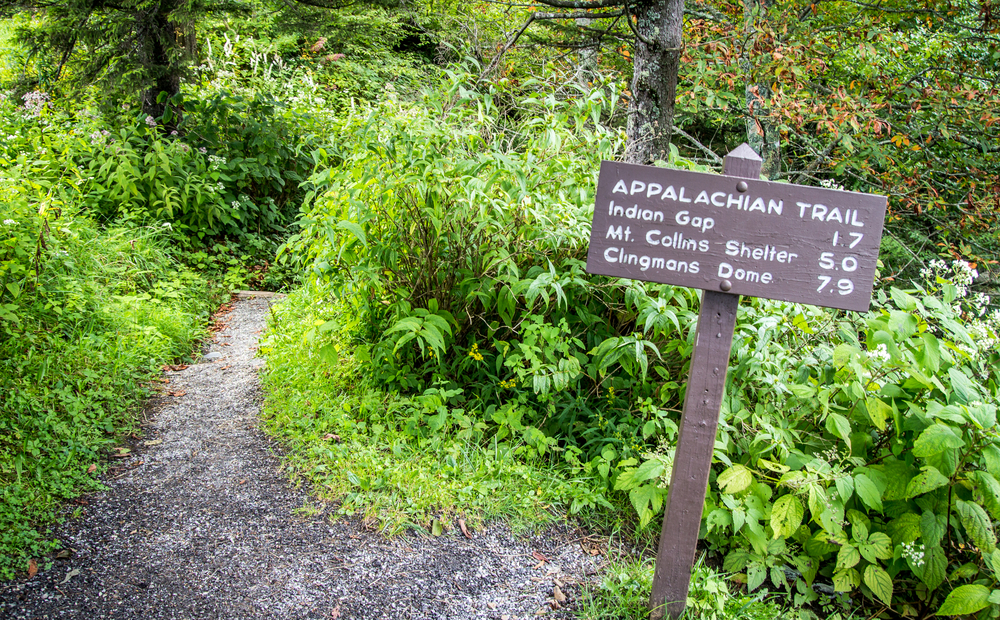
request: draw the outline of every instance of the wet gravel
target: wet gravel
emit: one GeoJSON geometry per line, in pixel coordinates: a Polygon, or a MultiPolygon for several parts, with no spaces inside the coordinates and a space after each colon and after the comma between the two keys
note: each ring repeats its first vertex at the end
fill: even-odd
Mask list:
{"type": "Polygon", "coordinates": [[[252,297],[235,302],[201,362],[166,374],[162,394],[150,403],[148,425],[128,456],[115,460],[104,477],[108,490],[85,499],[82,518],[70,520],[56,532],[64,548],[36,577],[0,585],[0,619],[106,618],[125,619],[324,619],[483,618],[503,620],[568,616],[579,584],[595,574],[599,559],[577,532],[559,528],[529,539],[520,539],[499,523],[463,536],[457,526],[438,539],[409,534],[388,539],[355,523],[301,510],[310,500],[305,491],[293,488],[280,470],[280,451],[257,427],[262,396],[257,375],[264,362],[254,355],[271,299],[252,297]]]}

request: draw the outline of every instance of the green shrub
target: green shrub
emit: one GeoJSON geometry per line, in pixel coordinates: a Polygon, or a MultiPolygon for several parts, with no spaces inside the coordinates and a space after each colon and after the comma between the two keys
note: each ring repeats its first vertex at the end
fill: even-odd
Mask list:
{"type": "MultiPolygon", "coordinates": [[[[666,493],[699,299],[693,290],[586,276],[583,265],[598,160],[614,157],[621,135],[601,128],[609,99],[599,90],[556,95],[542,91],[524,99],[505,81],[480,85],[457,73],[418,103],[383,102],[370,116],[347,117],[339,131],[344,143],[323,153],[302,218],[302,231],[285,249],[305,260],[314,283],[338,300],[302,335],[302,342],[333,363],[348,356],[365,364],[356,383],[423,405],[398,408],[389,422],[418,447],[460,428],[480,445],[509,445],[527,462],[547,462],[590,486],[561,495],[567,513],[592,514],[613,503],[631,506],[639,532],[654,530],[666,493]]],[[[995,405],[997,317],[978,319],[988,300],[968,297],[969,273],[935,267],[924,290],[878,292],[872,313],[863,315],[747,298],[740,307],[703,533],[711,554],[753,592],[768,579],[799,605],[822,606],[831,614],[857,593],[909,616],[961,609],[994,614],[994,520],[1000,517],[995,405]],[[830,599],[810,587],[819,580],[842,594],[830,599]]]]}

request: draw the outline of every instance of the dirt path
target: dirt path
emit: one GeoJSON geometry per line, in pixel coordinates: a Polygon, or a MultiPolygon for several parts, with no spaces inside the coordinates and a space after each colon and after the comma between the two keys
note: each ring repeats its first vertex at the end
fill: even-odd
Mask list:
{"type": "Polygon", "coordinates": [[[52,567],[29,580],[0,585],[0,618],[157,619],[355,618],[359,619],[567,617],[566,608],[553,609],[554,587],[559,584],[572,597],[573,585],[595,571],[596,558],[585,553],[570,532],[555,532],[527,541],[516,540],[502,525],[475,533],[470,541],[455,529],[439,539],[426,539],[410,535],[387,540],[350,522],[299,516],[307,495],[292,488],[280,472],[276,449],[257,427],[261,396],[257,374],[263,363],[255,355],[257,337],[264,324],[269,302],[265,298],[237,301],[203,362],[165,375],[169,381],[163,396],[154,402],[145,438],[104,477],[109,490],[87,499],[84,516],[63,526],[57,533],[65,548],[52,567]]]}

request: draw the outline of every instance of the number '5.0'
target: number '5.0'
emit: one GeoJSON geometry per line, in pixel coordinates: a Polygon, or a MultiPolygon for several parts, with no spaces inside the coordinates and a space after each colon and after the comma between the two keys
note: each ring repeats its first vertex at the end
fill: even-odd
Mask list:
{"type": "MultiPolygon", "coordinates": [[[[833,252],[822,252],[819,261],[819,266],[824,269],[837,269],[833,252]]],[[[856,258],[852,256],[847,256],[842,259],[839,269],[848,272],[852,272],[858,269],[858,262],[856,258]]]]}

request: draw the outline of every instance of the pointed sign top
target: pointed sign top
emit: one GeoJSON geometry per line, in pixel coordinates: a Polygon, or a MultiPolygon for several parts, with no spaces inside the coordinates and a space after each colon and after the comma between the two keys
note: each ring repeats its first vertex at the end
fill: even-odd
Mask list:
{"type": "Polygon", "coordinates": [[[747,143],[743,143],[726,155],[724,162],[724,167],[723,174],[748,178],[758,178],[759,176],[762,164],[762,159],[747,143]]]}
{"type": "Polygon", "coordinates": [[[761,157],[745,142],[727,154],[727,157],[733,157],[743,159],[750,159],[758,161],[762,161],[761,157]]]}

